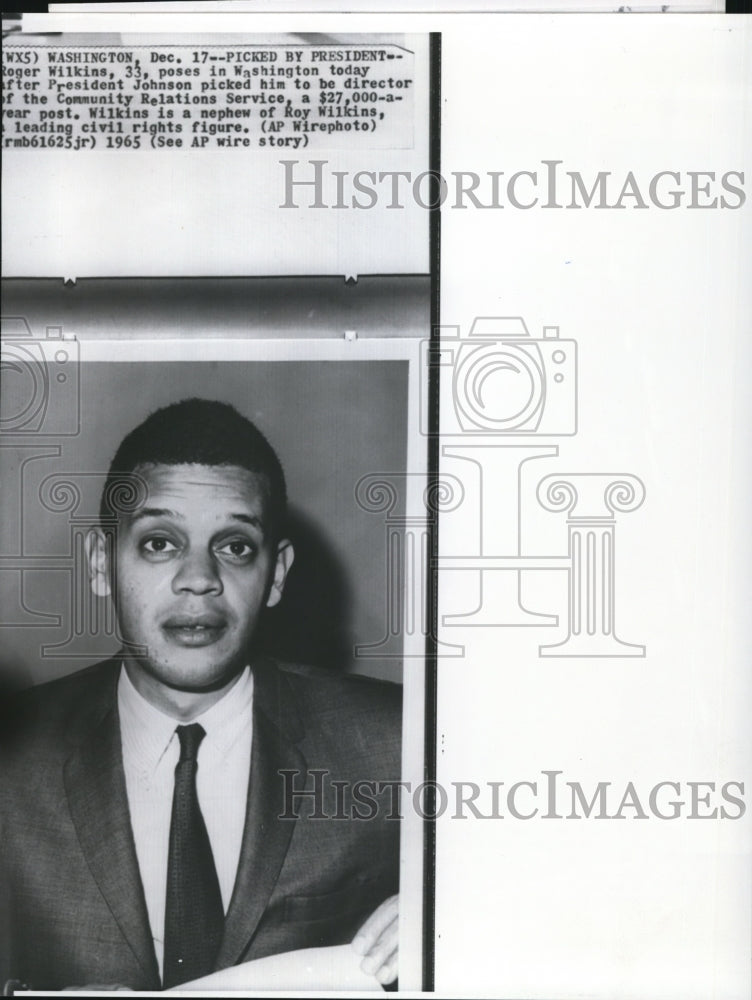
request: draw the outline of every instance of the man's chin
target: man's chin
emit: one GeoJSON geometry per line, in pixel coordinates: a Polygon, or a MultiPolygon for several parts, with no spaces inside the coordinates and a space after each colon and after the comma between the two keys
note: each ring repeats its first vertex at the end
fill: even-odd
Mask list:
{"type": "MultiPolygon", "coordinates": [[[[139,658],[130,661],[138,672],[148,675],[149,680],[172,691],[196,694],[215,692],[230,684],[241,672],[247,662],[247,657],[235,659],[228,662],[218,662],[202,663],[190,662],[194,659],[187,650],[187,655],[183,656],[184,661],[179,666],[157,662],[147,658],[139,658]]],[[[196,653],[203,647],[197,647],[196,653]]]]}

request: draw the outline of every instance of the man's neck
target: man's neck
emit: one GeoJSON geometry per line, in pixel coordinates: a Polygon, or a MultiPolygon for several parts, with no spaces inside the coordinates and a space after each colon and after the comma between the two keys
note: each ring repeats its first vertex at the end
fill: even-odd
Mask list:
{"type": "Polygon", "coordinates": [[[163,713],[182,723],[190,722],[206,711],[223,698],[237,683],[242,673],[242,669],[237,672],[224,684],[211,690],[197,691],[189,691],[168,687],[150,675],[143,667],[131,660],[125,659],[124,664],[128,677],[136,690],[148,703],[163,713]]]}

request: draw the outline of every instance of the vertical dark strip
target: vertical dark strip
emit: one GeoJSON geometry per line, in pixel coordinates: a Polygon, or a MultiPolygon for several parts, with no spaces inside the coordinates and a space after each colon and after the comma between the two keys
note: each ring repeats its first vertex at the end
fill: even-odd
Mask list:
{"type": "MultiPolygon", "coordinates": [[[[440,318],[440,135],[441,113],[441,34],[431,33],[429,43],[429,169],[432,173],[432,187],[429,204],[437,206],[430,209],[429,228],[431,294],[431,356],[438,342],[440,318]]],[[[437,641],[438,616],[437,599],[438,513],[433,502],[428,513],[431,528],[428,585],[429,626],[426,653],[425,684],[425,737],[424,780],[431,783],[436,781],[437,716],[437,641]]],[[[423,991],[434,991],[435,939],[435,875],[436,837],[435,820],[427,819],[424,824],[423,977],[423,991]]],[[[438,366],[430,365],[426,374],[428,381],[429,430],[428,443],[428,495],[435,497],[439,465],[439,389],[438,366]]],[[[430,784],[426,790],[425,811],[426,816],[435,815],[435,792],[430,784]]]]}

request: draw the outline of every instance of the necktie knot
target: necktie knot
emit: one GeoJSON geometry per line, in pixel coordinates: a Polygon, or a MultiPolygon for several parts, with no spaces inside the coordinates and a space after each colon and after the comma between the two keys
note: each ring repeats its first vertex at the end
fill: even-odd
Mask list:
{"type": "Polygon", "coordinates": [[[178,726],[176,730],[180,744],[180,755],[179,762],[182,763],[186,761],[196,761],[199,747],[202,740],[206,734],[204,728],[198,723],[184,726],[178,726]]]}

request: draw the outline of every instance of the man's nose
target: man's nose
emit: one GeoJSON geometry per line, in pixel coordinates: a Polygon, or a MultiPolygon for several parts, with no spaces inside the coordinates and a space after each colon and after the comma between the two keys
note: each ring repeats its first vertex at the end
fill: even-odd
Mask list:
{"type": "Polygon", "coordinates": [[[179,567],[173,579],[172,588],[175,593],[188,592],[198,594],[221,593],[223,589],[221,579],[217,571],[216,562],[211,552],[201,551],[188,551],[180,561],[179,567]]]}

